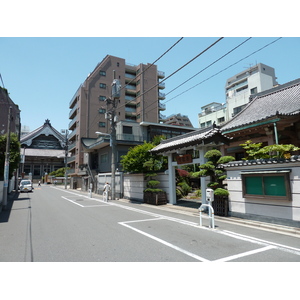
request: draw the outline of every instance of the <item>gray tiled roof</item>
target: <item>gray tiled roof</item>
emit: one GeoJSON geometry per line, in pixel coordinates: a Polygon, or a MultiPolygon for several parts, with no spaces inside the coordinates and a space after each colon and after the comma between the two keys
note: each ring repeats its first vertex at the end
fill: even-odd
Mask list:
{"type": "Polygon", "coordinates": [[[221,131],[225,133],[228,131],[244,126],[252,124],[279,116],[299,114],[300,112],[300,79],[297,79],[288,83],[263,92],[256,94],[253,98],[243,110],[221,128],[221,131]]]}
{"type": "Polygon", "coordinates": [[[221,135],[220,129],[218,128],[209,128],[207,129],[201,129],[188,133],[178,136],[166,140],[162,140],[161,143],[152,149],[151,152],[156,153],[161,153],[171,151],[175,149],[177,150],[183,148],[189,147],[205,143],[205,140],[207,140],[216,136],[223,138],[221,139],[225,139],[225,137],[221,135]]]}
{"type": "MultiPolygon", "coordinates": [[[[40,149],[26,148],[25,153],[25,157],[28,156],[45,157],[52,157],[56,158],[59,157],[63,157],[65,156],[65,152],[64,150],[46,149],[40,149]]],[[[21,154],[23,154],[24,149],[21,149],[21,154]]]]}

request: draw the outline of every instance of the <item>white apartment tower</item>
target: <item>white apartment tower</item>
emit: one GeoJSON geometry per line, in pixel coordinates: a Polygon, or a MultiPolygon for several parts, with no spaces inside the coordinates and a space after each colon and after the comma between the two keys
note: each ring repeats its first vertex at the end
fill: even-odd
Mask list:
{"type": "Polygon", "coordinates": [[[202,128],[207,127],[213,124],[220,125],[229,120],[242,110],[248,104],[250,95],[258,93],[272,88],[278,84],[276,80],[275,71],[273,68],[261,63],[256,65],[227,79],[225,89],[226,103],[222,103],[214,102],[201,107],[202,112],[198,114],[199,120],[199,126],[202,128]]]}

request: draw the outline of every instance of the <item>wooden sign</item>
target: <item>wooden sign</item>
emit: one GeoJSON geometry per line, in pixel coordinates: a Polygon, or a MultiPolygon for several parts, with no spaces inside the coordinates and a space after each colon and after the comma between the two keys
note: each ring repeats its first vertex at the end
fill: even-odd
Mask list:
{"type": "Polygon", "coordinates": [[[185,164],[192,163],[193,159],[192,160],[192,155],[190,154],[183,154],[185,155],[180,155],[176,156],[176,160],[178,164],[185,164]]]}

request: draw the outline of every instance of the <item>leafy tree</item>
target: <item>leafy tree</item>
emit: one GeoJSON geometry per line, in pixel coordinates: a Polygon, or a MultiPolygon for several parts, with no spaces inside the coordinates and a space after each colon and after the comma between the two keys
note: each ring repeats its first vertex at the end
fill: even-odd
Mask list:
{"type": "MultiPolygon", "coordinates": [[[[20,144],[18,140],[18,138],[16,134],[12,133],[10,136],[10,146],[9,167],[9,178],[11,178],[13,174],[14,170],[18,168],[20,161],[20,144]]],[[[4,180],[4,173],[5,155],[6,149],[7,135],[0,135],[0,180],[4,180]]]]}
{"type": "Polygon", "coordinates": [[[134,147],[130,148],[127,154],[121,157],[121,163],[124,171],[136,173],[146,173],[150,170],[152,172],[166,169],[167,163],[167,158],[163,157],[164,156],[152,154],[149,150],[153,149],[156,145],[160,143],[161,139],[163,139],[163,136],[158,136],[154,138],[154,142],[144,142],[144,144],[138,145],[134,147]]]}
{"type": "Polygon", "coordinates": [[[292,152],[300,150],[300,148],[290,144],[283,145],[283,144],[277,145],[279,144],[270,145],[263,147],[262,148],[262,143],[252,143],[252,141],[251,140],[247,140],[244,144],[240,144],[246,151],[246,152],[248,156],[244,159],[247,160],[263,159],[272,158],[289,158],[290,156],[290,152],[292,152]]]}
{"type": "MultiPolygon", "coordinates": [[[[50,173],[49,174],[50,176],[59,177],[63,177],[65,176],[65,172],[66,168],[64,166],[63,168],[57,169],[57,170],[50,173]]],[[[69,169],[71,168],[67,168],[67,170],[69,169]]]]}

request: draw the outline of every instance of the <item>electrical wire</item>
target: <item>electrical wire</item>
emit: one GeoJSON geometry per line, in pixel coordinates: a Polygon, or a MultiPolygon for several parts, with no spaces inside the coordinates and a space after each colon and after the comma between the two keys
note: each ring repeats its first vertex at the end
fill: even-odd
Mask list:
{"type": "Polygon", "coordinates": [[[269,43],[255,51],[241,59],[232,64],[218,72],[202,81],[199,83],[186,90],[170,99],[165,102],[165,103],[169,102],[174,99],[191,90],[192,89],[205,82],[212,78],[228,69],[242,61],[256,53],[264,49],[274,43],[281,39],[283,37],[280,37],[275,40],[269,43]]]}
{"type": "MultiPolygon", "coordinates": [[[[147,68],[137,75],[129,82],[122,87],[121,87],[120,91],[125,88],[126,88],[126,86],[133,82],[135,80],[144,73],[151,67],[159,60],[164,56],[172,49],[181,41],[182,41],[183,37],[180,38],[180,39],[175,42],[172,46],[156,59],[154,62],[147,66],[147,68]]],[[[91,123],[90,127],[94,125],[95,122],[98,117],[98,115],[96,115],[94,119],[91,123]]],[[[136,99],[136,98],[130,101],[129,102],[130,102],[136,99]]],[[[126,103],[128,104],[128,102],[126,103]]]]}
{"type": "MultiPolygon", "coordinates": [[[[201,73],[216,63],[238,48],[251,39],[251,36],[244,41],[235,47],[233,48],[225,54],[221,56],[221,57],[217,59],[206,67],[179,85],[166,94],[167,95],[174,91],[178,88],[180,87],[189,81],[194,78],[201,73]]],[[[148,107],[155,105],[153,104],[157,104],[153,102],[152,103],[148,105],[145,109],[150,108],[148,107]]],[[[155,107],[149,111],[148,112],[152,111],[153,110],[157,108],[155,107]]],[[[168,101],[164,102],[167,103],[168,101]]]]}

